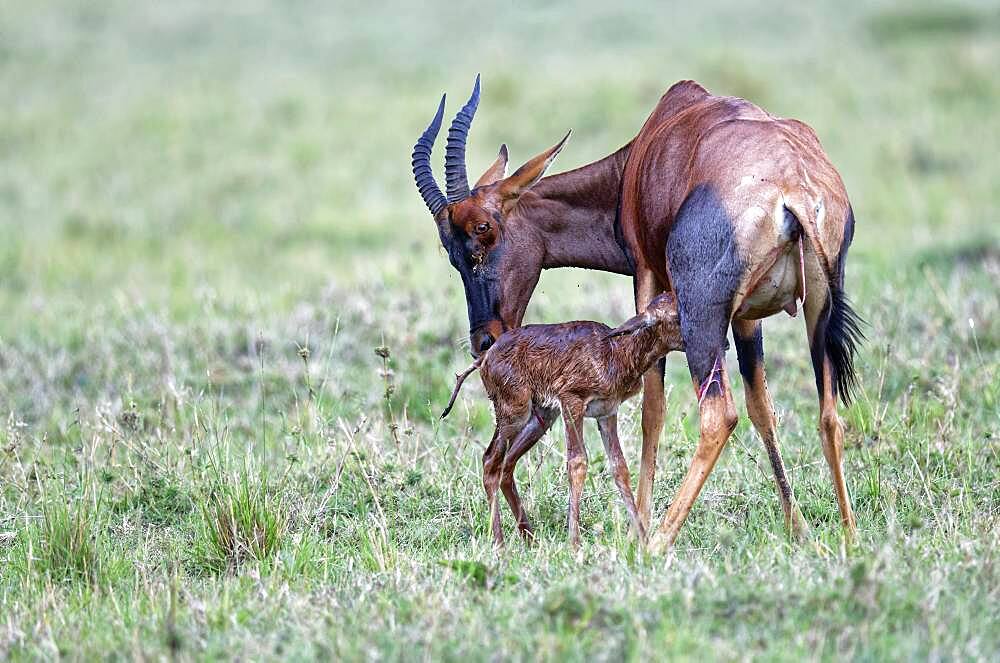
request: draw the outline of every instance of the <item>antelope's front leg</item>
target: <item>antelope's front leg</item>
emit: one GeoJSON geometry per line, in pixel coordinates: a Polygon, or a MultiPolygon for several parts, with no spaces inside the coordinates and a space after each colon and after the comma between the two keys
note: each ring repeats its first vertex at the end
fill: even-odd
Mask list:
{"type": "MultiPolygon", "coordinates": [[[[695,385],[699,398],[700,438],[694,457],[677,493],[654,536],[650,539],[649,550],[656,555],[673,544],[704,484],[714,467],[738,421],[721,347],[720,352],[711,372],[704,372],[702,379],[695,378],[695,385]]],[[[698,376],[700,372],[692,369],[692,376],[698,376]]]]}
{"type": "MultiPolygon", "coordinates": [[[[637,509],[640,522],[644,530],[648,531],[651,517],[652,505],[652,489],[655,476],[657,451],[664,423],[665,411],[664,376],[665,360],[661,359],[643,375],[642,404],[642,443],[639,474],[637,485],[637,509]]],[[[646,309],[652,299],[664,289],[657,283],[655,275],[650,269],[637,269],[635,297],[637,314],[646,309]]]]}
{"type": "Polygon", "coordinates": [[[562,412],[566,431],[567,445],[567,467],[569,479],[569,487],[568,532],[571,545],[575,548],[580,547],[580,531],[579,522],[580,502],[587,471],[587,459],[583,436],[583,417],[585,409],[583,402],[575,399],[562,402],[562,412]]]}

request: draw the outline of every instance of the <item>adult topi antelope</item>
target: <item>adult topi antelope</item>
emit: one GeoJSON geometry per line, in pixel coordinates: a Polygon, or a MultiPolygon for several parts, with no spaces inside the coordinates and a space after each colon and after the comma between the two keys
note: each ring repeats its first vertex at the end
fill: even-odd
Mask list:
{"type": "MultiPolygon", "coordinates": [[[[641,312],[659,292],[674,291],[678,303],[682,336],[699,409],[700,440],[688,471],[649,545],[656,552],[671,545],[738,421],[725,362],[727,328],[732,329],[750,417],[767,450],[788,528],[798,538],[808,532],[781,458],[772,403],[765,381],[761,320],[784,310],[794,315],[801,300],[820,403],[819,432],[847,537],[854,538],[855,523],[842,468],[843,431],[836,407],[837,395],[847,404],[857,383],[853,360],[861,325],[844,294],[845,259],[854,233],[854,217],[843,182],[825,154],[813,130],[799,121],[775,117],[742,98],[714,96],[693,80],[677,82],[664,95],[636,137],[615,153],[581,168],[548,177],[542,177],[570,134],[506,177],[507,149],[502,145],[498,157],[471,188],[466,175],[465,142],[481,96],[478,76],[472,94],[450,126],[445,154],[446,196],[435,183],[430,164],[431,149],[443,121],[444,97],[432,121],[414,147],[412,165],[417,187],[433,216],[442,243],[465,288],[473,356],[485,352],[503,331],[519,326],[542,269],[561,267],[589,268],[633,276],[636,310],[641,312]]],[[[664,420],[663,362],[644,375],[642,424],[643,440],[636,502],[643,525],[648,528],[656,451],[664,420]]]]}

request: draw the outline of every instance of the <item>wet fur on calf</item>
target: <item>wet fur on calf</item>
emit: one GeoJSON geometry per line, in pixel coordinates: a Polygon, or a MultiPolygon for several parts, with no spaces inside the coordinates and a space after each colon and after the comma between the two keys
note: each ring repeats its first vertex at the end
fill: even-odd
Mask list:
{"type": "Polygon", "coordinates": [[[569,517],[570,539],[575,546],[579,541],[579,495],[586,470],[586,457],[582,442],[582,417],[597,418],[616,483],[635,531],[643,540],[646,534],[638,521],[627,469],[618,443],[616,417],[619,405],[640,390],[643,373],[670,351],[683,349],[676,301],[671,293],[655,297],[645,311],[614,329],[598,322],[582,321],[543,325],[530,325],[505,332],[494,345],[459,376],[444,416],[448,414],[465,378],[478,368],[486,391],[495,408],[497,429],[484,458],[484,487],[491,504],[494,540],[500,545],[503,539],[495,504],[497,488],[502,487],[523,534],[531,533],[512,479],[517,459],[539,440],[561,410],[566,425],[568,446],[567,461],[571,487],[569,517]]]}

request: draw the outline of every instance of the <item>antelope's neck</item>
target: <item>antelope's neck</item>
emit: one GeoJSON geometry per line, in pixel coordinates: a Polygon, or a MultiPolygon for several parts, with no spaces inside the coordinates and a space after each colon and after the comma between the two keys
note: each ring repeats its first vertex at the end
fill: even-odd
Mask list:
{"type": "Polygon", "coordinates": [[[627,253],[617,225],[622,178],[629,146],[627,145],[608,157],[574,170],[543,178],[522,197],[517,210],[540,230],[545,246],[544,268],[572,267],[598,270],[627,275],[634,275],[634,267],[627,253]]]}

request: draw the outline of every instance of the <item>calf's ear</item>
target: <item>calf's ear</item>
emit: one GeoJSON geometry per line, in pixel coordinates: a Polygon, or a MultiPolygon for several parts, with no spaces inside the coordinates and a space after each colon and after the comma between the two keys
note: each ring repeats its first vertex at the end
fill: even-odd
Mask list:
{"type": "Polygon", "coordinates": [[[608,332],[604,337],[607,338],[633,333],[649,327],[655,324],[653,317],[647,312],[635,316],[616,328],[608,332]]]}

